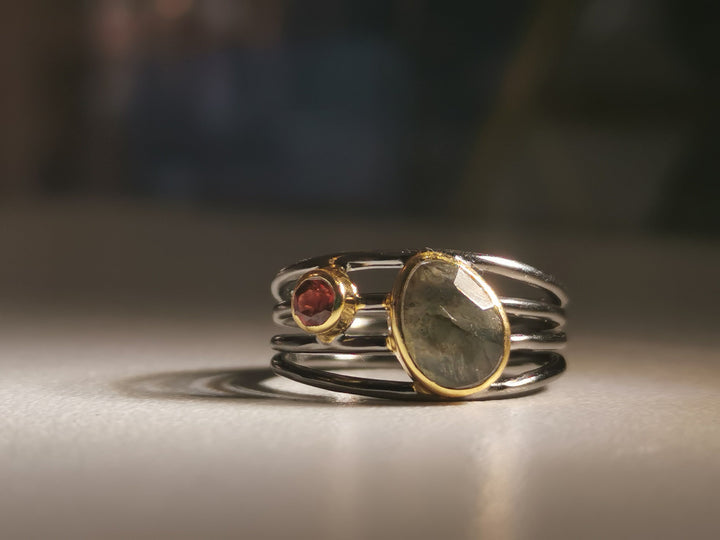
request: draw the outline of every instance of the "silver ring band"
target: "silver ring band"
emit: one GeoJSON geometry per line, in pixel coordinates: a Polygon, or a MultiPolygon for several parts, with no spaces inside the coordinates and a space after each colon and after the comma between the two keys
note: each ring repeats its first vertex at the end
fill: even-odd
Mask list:
{"type": "MultiPolygon", "coordinates": [[[[511,319],[511,325],[524,326],[532,325],[536,330],[563,328],[566,321],[564,308],[543,302],[519,298],[500,298],[506,313],[511,319]]],[[[387,312],[383,304],[386,294],[376,294],[359,295],[361,305],[353,323],[346,333],[350,335],[368,335],[387,334],[387,312]]],[[[290,300],[277,303],[273,310],[273,320],[276,325],[289,327],[298,328],[292,316],[290,300]]]]}
{"type": "MultiPolygon", "coordinates": [[[[271,284],[271,293],[278,303],[289,299],[294,285],[299,278],[310,270],[331,264],[344,269],[348,273],[364,270],[383,269],[399,269],[419,250],[405,250],[394,252],[347,252],[334,255],[327,255],[306,259],[281,270],[271,284]]],[[[492,274],[508,278],[545,291],[550,297],[553,304],[563,307],[568,303],[568,297],[561,284],[551,275],[543,272],[529,265],[508,259],[482,254],[452,250],[442,250],[443,252],[461,257],[469,262],[482,274],[492,274]]]]}

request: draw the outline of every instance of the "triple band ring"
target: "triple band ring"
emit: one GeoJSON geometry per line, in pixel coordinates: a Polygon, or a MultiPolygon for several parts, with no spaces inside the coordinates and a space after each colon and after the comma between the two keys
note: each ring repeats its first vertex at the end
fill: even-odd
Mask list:
{"type": "Polygon", "coordinates": [[[491,398],[527,393],[542,387],[565,371],[565,359],[559,352],[566,344],[565,323],[566,293],[554,277],[528,265],[507,259],[469,252],[424,249],[393,252],[347,252],[304,260],[279,271],[270,288],[277,303],[272,316],[276,324],[302,331],[273,336],[272,347],[277,351],[271,363],[275,373],[303,383],[338,392],[393,399],[446,400],[491,398]],[[361,377],[340,372],[362,368],[389,368],[402,368],[410,380],[361,377]],[[379,293],[360,280],[381,282],[387,276],[390,282],[379,293]]]}

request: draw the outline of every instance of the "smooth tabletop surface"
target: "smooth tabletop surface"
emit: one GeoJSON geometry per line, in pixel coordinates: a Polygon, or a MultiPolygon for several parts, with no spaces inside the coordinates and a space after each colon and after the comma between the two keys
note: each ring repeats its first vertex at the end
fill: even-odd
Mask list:
{"type": "Polygon", "coordinates": [[[717,351],[720,250],[717,241],[607,235],[519,234],[449,226],[344,223],[319,236],[317,223],[257,216],[220,215],[179,208],[58,204],[5,210],[0,217],[0,293],[0,538],[716,538],[720,537],[720,356],[717,351]],[[299,258],[339,250],[427,246],[478,250],[516,258],[555,273],[569,285],[571,298],[567,373],[544,392],[518,398],[469,403],[429,404],[382,401],[325,392],[271,376],[269,369],[272,301],[267,287],[277,269],[299,258]]]}

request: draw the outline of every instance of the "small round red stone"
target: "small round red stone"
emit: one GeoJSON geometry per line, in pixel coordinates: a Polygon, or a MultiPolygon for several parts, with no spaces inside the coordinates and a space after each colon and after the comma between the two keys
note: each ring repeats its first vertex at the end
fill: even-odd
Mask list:
{"type": "Polygon", "coordinates": [[[316,277],[306,279],[299,284],[296,289],[293,298],[293,312],[303,325],[310,327],[322,325],[330,318],[335,304],[335,291],[331,284],[323,278],[316,277]]]}

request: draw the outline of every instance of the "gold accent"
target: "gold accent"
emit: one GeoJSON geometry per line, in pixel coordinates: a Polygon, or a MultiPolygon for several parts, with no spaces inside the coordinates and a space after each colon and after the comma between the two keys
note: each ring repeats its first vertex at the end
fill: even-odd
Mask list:
{"type": "Polygon", "coordinates": [[[408,260],[400,271],[396,279],[392,290],[386,300],[388,311],[389,334],[387,340],[387,346],[397,357],[404,369],[413,380],[415,390],[419,393],[429,393],[445,397],[458,398],[468,396],[487,388],[500,377],[507,364],[510,353],[510,341],[511,331],[509,321],[502,305],[494,291],[470,264],[460,258],[433,251],[424,251],[414,255],[408,260]],[[502,318],[504,334],[504,349],[503,356],[496,370],[482,383],[473,387],[460,389],[444,387],[434,382],[422,373],[407,350],[400,326],[400,306],[401,300],[407,280],[416,266],[429,260],[439,260],[454,264],[465,269],[474,280],[486,291],[502,318]]]}
{"type": "Polygon", "coordinates": [[[335,266],[328,266],[309,271],[298,280],[291,296],[291,310],[294,321],[302,330],[317,336],[318,342],[329,343],[342,334],[350,327],[357,311],[361,306],[356,287],[344,270],[335,266]],[[335,294],[335,302],[330,316],[323,324],[315,326],[308,326],[303,323],[295,312],[294,298],[297,288],[305,281],[311,278],[321,278],[332,287],[335,294]]]}

